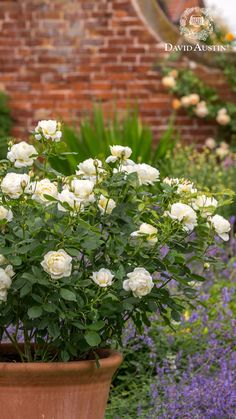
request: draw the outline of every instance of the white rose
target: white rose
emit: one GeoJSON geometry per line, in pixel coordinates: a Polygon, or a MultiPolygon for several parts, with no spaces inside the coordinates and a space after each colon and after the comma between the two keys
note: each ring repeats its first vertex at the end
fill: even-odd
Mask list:
{"type": "Polygon", "coordinates": [[[216,147],[216,140],[215,142],[214,138],[210,138],[210,137],[206,139],[205,143],[206,147],[207,147],[212,150],[216,147]]]}
{"type": "Polygon", "coordinates": [[[170,212],[167,212],[167,216],[168,215],[173,219],[178,221],[182,223],[186,231],[191,232],[197,224],[197,216],[194,210],[188,205],[181,203],[174,203],[176,204],[172,204],[170,212]]]}
{"type": "Polygon", "coordinates": [[[191,105],[191,101],[190,96],[183,96],[180,100],[182,106],[186,108],[190,107],[191,105]]]}
{"type": "Polygon", "coordinates": [[[16,199],[20,197],[20,196],[27,187],[28,186],[30,181],[30,177],[26,174],[18,174],[11,172],[10,171],[3,179],[1,183],[1,189],[3,193],[14,199],[16,199]]]}
{"type": "Polygon", "coordinates": [[[7,260],[4,255],[0,254],[0,265],[5,265],[7,262],[7,260]]]}
{"type": "Polygon", "coordinates": [[[231,229],[230,222],[223,217],[219,215],[214,215],[211,219],[210,217],[210,222],[211,222],[216,232],[219,236],[221,238],[225,241],[228,241],[229,239],[229,234],[228,234],[231,229]]]}
{"type": "Polygon", "coordinates": [[[230,154],[230,152],[229,145],[227,143],[223,142],[221,142],[220,145],[221,146],[216,149],[216,155],[221,158],[223,159],[224,158],[228,155],[230,154]]]}
{"type": "Polygon", "coordinates": [[[225,126],[223,125],[228,125],[230,123],[231,119],[231,117],[225,112],[223,112],[219,111],[217,115],[216,120],[219,124],[225,126]]]}
{"type": "Polygon", "coordinates": [[[194,184],[192,183],[188,180],[187,179],[171,178],[166,177],[163,181],[163,183],[167,184],[170,186],[178,186],[177,191],[178,194],[185,193],[196,193],[197,191],[198,190],[194,188],[194,184]]]}
{"type": "Polygon", "coordinates": [[[0,205],[0,221],[3,220],[7,220],[8,222],[12,221],[13,217],[13,214],[11,210],[4,207],[0,205]]]}
{"type": "Polygon", "coordinates": [[[112,162],[113,163],[117,161],[118,160],[125,160],[129,159],[129,158],[132,153],[132,151],[130,147],[126,147],[117,145],[113,146],[110,146],[111,156],[109,156],[106,160],[107,164],[108,163],[112,162]]]}
{"type": "Polygon", "coordinates": [[[178,194],[185,193],[190,193],[192,194],[197,192],[197,190],[191,182],[187,180],[182,180],[182,182],[178,184],[177,192],[178,194]]]}
{"type": "Polygon", "coordinates": [[[11,277],[8,273],[7,267],[5,270],[2,268],[0,268],[0,290],[2,290],[9,289],[11,285],[12,282],[11,277]]]}
{"type": "Polygon", "coordinates": [[[6,302],[7,300],[7,296],[8,294],[7,289],[2,289],[4,290],[0,290],[0,302],[6,302]]]}
{"type": "Polygon", "coordinates": [[[7,299],[7,291],[10,287],[12,283],[11,277],[15,274],[13,270],[11,265],[8,265],[5,270],[1,268],[0,269],[0,301],[6,301],[7,299]]]}
{"type": "Polygon", "coordinates": [[[114,277],[114,276],[109,269],[102,268],[98,271],[93,273],[91,277],[94,282],[101,287],[106,287],[112,285],[112,280],[114,277]]]}
{"type": "MultiPolygon", "coordinates": [[[[79,210],[79,212],[83,211],[84,207],[82,202],[76,197],[74,193],[66,189],[65,189],[60,193],[58,195],[58,200],[62,203],[67,203],[71,208],[71,209],[75,211],[75,215],[79,210]]],[[[70,211],[58,202],[58,209],[61,211],[65,212],[70,211]]]]}
{"type": "Polygon", "coordinates": [[[140,226],[139,230],[132,232],[131,235],[133,237],[141,237],[146,236],[145,238],[149,243],[154,244],[157,242],[157,228],[156,228],[151,225],[147,223],[142,223],[140,226]]]}
{"type": "Polygon", "coordinates": [[[24,167],[31,166],[36,158],[37,158],[37,154],[38,154],[35,148],[31,145],[24,141],[21,142],[13,145],[7,154],[7,158],[13,163],[16,168],[20,168],[24,167]],[[36,155],[33,157],[31,156],[36,155]]]}
{"type": "Polygon", "coordinates": [[[58,193],[57,186],[52,182],[49,179],[45,178],[40,181],[32,182],[30,185],[29,191],[32,193],[32,199],[33,199],[40,203],[45,204],[50,204],[50,201],[43,195],[48,195],[56,199],[57,199],[58,193]]]}
{"type": "Polygon", "coordinates": [[[113,210],[116,206],[116,204],[114,200],[110,198],[106,198],[105,196],[101,194],[99,199],[98,204],[99,209],[103,215],[104,213],[108,214],[111,214],[113,210]]]}
{"type": "Polygon", "coordinates": [[[94,194],[92,193],[94,188],[94,183],[90,180],[73,179],[68,187],[66,184],[65,188],[69,188],[75,195],[78,198],[85,202],[94,202],[95,198],[94,199],[94,194]]]}
{"type": "Polygon", "coordinates": [[[162,83],[164,87],[170,88],[174,88],[176,84],[176,80],[175,79],[173,76],[166,76],[162,78],[162,83]]]}
{"type": "Polygon", "coordinates": [[[208,197],[205,195],[201,195],[199,196],[193,200],[192,205],[195,210],[201,210],[203,216],[207,216],[211,214],[215,209],[218,205],[218,201],[213,197],[208,197]]]}
{"type": "Polygon", "coordinates": [[[164,177],[163,183],[170,185],[168,186],[178,185],[180,182],[181,181],[177,178],[172,178],[166,177],[165,179],[164,177]]]}
{"type": "Polygon", "coordinates": [[[51,277],[53,279],[59,279],[64,277],[68,277],[71,275],[72,267],[72,258],[62,249],[61,249],[57,251],[49,251],[44,257],[43,261],[41,263],[42,268],[43,266],[44,271],[48,273],[51,277]]]}
{"type": "Polygon", "coordinates": [[[43,121],[39,121],[37,126],[35,129],[35,133],[36,133],[35,137],[37,140],[41,140],[42,138],[43,137],[49,140],[56,141],[54,142],[59,142],[62,136],[61,125],[60,123],[55,120],[41,120],[43,121]]]}
{"type": "Polygon", "coordinates": [[[147,164],[143,163],[139,164],[134,164],[125,166],[121,169],[123,170],[127,173],[137,173],[138,178],[140,185],[153,185],[155,181],[156,182],[159,181],[159,177],[160,173],[157,169],[147,164]]]}
{"type": "Polygon", "coordinates": [[[89,158],[81,163],[77,166],[79,170],[77,172],[76,170],[76,175],[83,175],[83,177],[88,179],[96,181],[96,176],[99,175],[104,172],[104,169],[102,167],[102,163],[100,160],[96,159],[89,158]]]}
{"type": "Polygon", "coordinates": [[[203,118],[208,115],[209,112],[205,101],[200,101],[202,102],[199,102],[194,110],[194,112],[198,117],[203,118]]]}
{"type": "Polygon", "coordinates": [[[216,121],[221,125],[226,125],[231,121],[231,117],[228,115],[227,110],[226,108],[221,108],[217,113],[216,121]]]}
{"type": "Polygon", "coordinates": [[[128,279],[124,280],[123,283],[123,289],[126,291],[132,291],[133,295],[140,298],[150,293],[154,285],[152,278],[150,274],[146,269],[142,268],[135,268],[133,272],[127,274],[128,279]]]}
{"type": "Polygon", "coordinates": [[[196,105],[200,102],[200,98],[198,94],[192,93],[194,94],[190,94],[189,97],[190,103],[192,106],[196,105]]]}

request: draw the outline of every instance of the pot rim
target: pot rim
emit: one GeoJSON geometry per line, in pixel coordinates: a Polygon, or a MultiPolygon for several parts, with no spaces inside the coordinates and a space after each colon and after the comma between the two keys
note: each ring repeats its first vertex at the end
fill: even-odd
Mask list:
{"type": "MultiPolygon", "coordinates": [[[[119,367],[122,362],[123,358],[122,354],[118,351],[107,348],[105,349],[99,349],[97,350],[99,357],[99,366],[101,367],[97,368],[96,360],[83,360],[63,362],[40,362],[42,361],[34,362],[0,362],[0,371],[2,375],[3,372],[10,373],[24,372],[41,373],[48,373],[53,375],[56,373],[65,371],[68,373],[72,373],[78,371],[81,373],[88,371],[95,370],[100,370],[104,369],[109,370],[113,370],[119,367]]],[[[12,344],[6,343],[0,343],[0,353],[14,353],[15,349],[12,344]]]]}

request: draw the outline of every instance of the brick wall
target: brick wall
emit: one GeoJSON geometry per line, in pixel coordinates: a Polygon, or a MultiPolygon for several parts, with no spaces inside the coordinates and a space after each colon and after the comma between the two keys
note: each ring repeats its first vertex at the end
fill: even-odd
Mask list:
{"type": "MultiPolygon", "coordinates": [[[[153,67],[157,62],[157,54],[163,51],[163,47],[152,34],[137,14],[131,0],[0,0],[0,89],[4,88],[10,96],[13,116],[15,120],[14,135],[23,137],[34,125],[37,120],[43,118],[60,118],[66,121],[77,121],[91,110],[94,102],[102,101],[106,113],[109,113],[115,103],[120,110],[124,110],[128,104],[138,104],[143,119],[152,126],[156,137],[165,129],[171,110],[171,98],[161,84],[160,75],[153,67]]],[[[214,125],[189,119],[184,113],[178,117],[177,123],[181,130],[182,137],[188,140],[201,140],[214,133],[214,125]]],[[[230,94],[217,70],[209,70],[199,67],[202,76],[218,87],[226,95],[230,94]]]]}

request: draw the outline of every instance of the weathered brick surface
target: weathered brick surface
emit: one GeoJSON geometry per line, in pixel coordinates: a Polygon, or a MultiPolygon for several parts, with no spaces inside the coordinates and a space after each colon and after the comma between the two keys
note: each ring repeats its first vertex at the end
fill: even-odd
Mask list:
{"type": "MultiPolygon", "coordinates": [[[[165,129],[171,110],[171,98],[161,84],[160,75],[153,67],[157,62],[157,55],[162,52],[162,47],[136,13],[131,0],[0,0],[0,88],[4,88],[10,96],[12,112],[15,122],[14,135],[25,136],[39,118],[59,117],[66,121],[76,121],[89,112],[94,102],[102,102],[106,115],[110,112],[115,103],[122,112],[128,104],[138,104],[144,120],[152,125],[156,138],[165,129]]],[[[206,136],[215,134],[213,124],[200,123],[190,119],[184,113],[179,115],[177,123],[185,140],[203,140],[206,136]]],[[[228,97],[229,91],[218,71],[199,68],[201,76],[215,85],[228,97]]]]}

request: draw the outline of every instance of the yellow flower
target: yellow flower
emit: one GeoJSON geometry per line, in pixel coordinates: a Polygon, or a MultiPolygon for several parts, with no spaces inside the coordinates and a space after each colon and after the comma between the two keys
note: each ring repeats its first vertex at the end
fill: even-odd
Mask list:
{"type": "Polygon", "coordinates": [[[190,316],[190,314],[188,310],[187,309],[184,313],[184,318],[187,322],[189,320],[190,316]]]}
{"type": "Polygon", "coordinates": [[[226,33],[225,38],[226,41],[230,42],[234,41],[235,37],[234,34],[231,33],[231,32],[227,32],[229,33],[226,33]]]}

